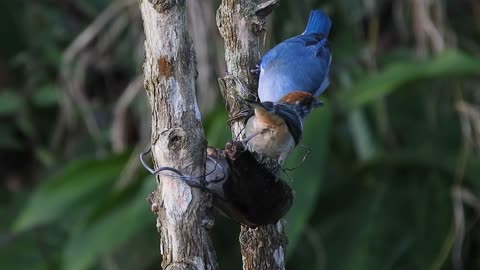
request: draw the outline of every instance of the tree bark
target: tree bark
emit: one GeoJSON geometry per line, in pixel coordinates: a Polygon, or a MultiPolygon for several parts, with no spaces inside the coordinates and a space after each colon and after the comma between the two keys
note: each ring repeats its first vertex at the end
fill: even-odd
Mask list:
{"type": "Polygon", "coordinates": [[[216,47],[215,37],[216,31],[215,26],[214,9],[212,0],[187,0],[187,9],[190,21],[190,27],[196,54],[196,60],[198,73],[197,82],[197,96],[199,103],[200,109],[202,113],[209,112],[215,107],[219,99],[218,87],[215,83],[215,79],[219,76],[217,72],[217,67],[216,63],[218,62],[216,54],[218,50],[216,47]]]}
{"type": "MultiPolygon", "coordinates": [[[[201,123],[201,117],[195,95],[195,80],[196,72],[193,47],[188,33],[185,0],[140,0],[140,5],[146,37],[145,46],[144,83],[152,110],[152,153],[156,167],[165,166],[173,167],[185,175],[202,176],[205,170],[205,152],[206,144],[201,123]]],[[[162,255],[162,269],[218,269],[217,262],[208,231],[214,222],[208,214],[211,204],[211,196],[195,188],[190,187],[180,180],[178,176],[168,172],[157,175],[157,188],[151,196],[152,208],[158,215],[157,226],[161,236],[160,250],[162,255]]]]}
{"type": "MultiPolygon", "coordinates": [[[[224,40],[225,46],[225,58],[227,66],[227,76],[219,80],[220,85],[228,113],[231,117],[246,106],[244,99],[251,99],[256,96],[257,82],[258,78],[250,72],[260,60],[259,44],[259,35],[265,28],[264,17],[270,13],[273,7],[277,4],[278,0],[269,1],[259,7],[256,0],[223,0],[217,12],[217,25],[224,40]]],[[[240,243],[244,270],[271,269],[285,269],[286,235],[282,219],[275,225],[262,226],[252,229],[242,226],[239,239],[240,243]]],[[[234,121],[231,126],[233,138],[244,138],[242,121],[234,121]]]]}

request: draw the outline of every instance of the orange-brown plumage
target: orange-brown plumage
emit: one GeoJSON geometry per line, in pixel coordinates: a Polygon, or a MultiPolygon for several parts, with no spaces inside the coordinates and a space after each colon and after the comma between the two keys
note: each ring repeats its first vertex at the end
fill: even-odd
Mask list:
{"type": "Polygon", "coordinates": [[[302,125],[300,116],[292,106],[285,104],[275,104],[271,102],[258,103],[260,102],[249,101],[249,103],[254,109],[254,115],[249,118],[245,127],[246,141],[250,150],[276,160],[282,164],[288,154],[297,144],[301,137],[302,129],[302,125]]]}
{"type": "Polygon", "coordinates": [[[284,120],[273,112],[269,112],[264,109],[259,108],[255,108],[255,115],[258,121],[259,121],[269,126],[276,126],[285,125],[284,120]]]}
{"type": "Polygon", "coordinates": [[[279,102],[288,104],[292,105],[296,105],[300,104],[305,105],[312,104],[316,100],[314,96],[311,93],[303,91],[294,91],[287,94],[280,99],[279,102]]]}

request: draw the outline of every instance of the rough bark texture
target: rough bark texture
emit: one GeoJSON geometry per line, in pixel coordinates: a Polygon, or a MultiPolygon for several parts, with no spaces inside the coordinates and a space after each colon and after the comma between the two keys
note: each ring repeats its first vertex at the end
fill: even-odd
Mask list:
{"type": "Polygon", "coordinates": [[[214,12],[212,0],[187,0],[187,9],[189,17],[191,33],[196,53],[196,60],[198,73],[197,82],[197,96],[201,112],[209,112],[215,107],[219,99],[217,84],[215,86],[215,78],[218,76],[216,70],[217,72],[216,58],[215,54],[217,50],[215,42],[214,43],[216,33],[214,12]]]}
{"type": "MultiPolygon", "coordinates": [[[[260,58],[259,47],[259,40],[258,35],[262,29],[262,25],[254,14],[256,7],[256,1],[252,0],[223,0],[217,12],[217,23],[220,33],[224,40],[225,48],[225,58],[227,69],[227,76],[219,80],[221,90],[226,103],[228,113],[232,116],[246,106],[244,100],[249,98],[251,99],[256,96],[257,78],[249,72],[258,64],[260,58]]],[[[243,126],[240,121],[232,123],[232,132],[234,136],[242,132],[243,126]]]]}
{"type": "MultiPolygon", "coordinates": [[[[145,46],[144,82],[152,110],[152,151],[156,167],[165,166],[176,168],[184,174],[194,176],[204,175],[205,153],[206,144],[201,123],[201,118],[195,96],[195,78],[196,74],[193,48],[187,29],[185,0],[141,0],[140,5],[146,37],[145,46]]],[[[190,187],[168,173],[157,175],[157,190],[151,196],[152,208],[158,215],[157,224],[161,237],[162,269],[218,269],[216,259],[207,230],[212,227],[213,221],[207,212],[211,205],[211,196],[190,187]]]]}
{"type": "MultiPolygon", "coordinates": [[[[217,25],[225,43],[225,58],[227,66],[227,76],[219,81],[223,96],[226,102],[226,106],[230,116],[235,115],[238,111],[246,106],[243,100],[256,97],[257,82],[258,78],[251,74],[250,70],[254,68],[260,59],[258,35],[264,30],[265,24],[263,16],[269,15],[264,6],[258,7],[256,0],[223,0],[217,12],[217,25]],[[257,14],[261,14],[262,17],[255,15],[260,10],[257,14]]],[[[242,227],[239,239],[240,241],[244,270],[263,269],[285,269],[286,235],[282,220],[275,225],[262,226],[254,229],[242,227]]],[[[234,138],[243,138],[242,130],[244,125],[238,121],[232,123],[231,127],[234,138]]],[[[268,1],[275,5],[278,1],[268,1]]]]}

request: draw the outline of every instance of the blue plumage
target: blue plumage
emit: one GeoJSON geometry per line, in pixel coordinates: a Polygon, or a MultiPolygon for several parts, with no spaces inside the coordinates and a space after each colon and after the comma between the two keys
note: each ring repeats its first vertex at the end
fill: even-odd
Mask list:
{"type": "Polygon", "coordinates": [[[314,10],[310,14],[305,30],[302,34],[288,39],[279,44],[266,53],[261,60],[260,67],[260,73],[258,93],[261,102],[265,101],[278,102],[287,94],[297,91],[307,92],[316,97],[322,93],[329,85],[328,76],[329,68],[331,61],[331,53],[328,47],[327,40],[331,25],[331,21],[329,17],[320,10],[314,10]]]}
{"type": "Polygon", "coordinates": [[[309,19],[307,23],[307,25],[303,34],[315,34],[319,33],[325,36],[327,38],[331,27],[331,22],[330,18],[321,11],[319,10],[312,10],[310,13],[309,19]]]}

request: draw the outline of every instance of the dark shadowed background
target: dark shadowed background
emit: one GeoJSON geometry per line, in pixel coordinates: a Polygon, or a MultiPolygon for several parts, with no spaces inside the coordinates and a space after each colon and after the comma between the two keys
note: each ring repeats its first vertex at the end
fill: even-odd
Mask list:
{"type": "MultiPolygon", "coordinates": [[[[288,216],[289,247],[287,269],[396,270],[480,269],[480,2],[476,0],[284,0],[268,19],[268,31],[262,38],[264,52],[283,39],[303,32],[310,9],[321,8],[334,20],[329,42],[333,52],[331,85],[321,97],[326,104],[311,114],[305,124],[304,144],[312,151],[303,165],[282,177],[295,189],[295,203],[288,216]]],[[[10,270],[71,269],[159,269],[159,238],[146,198],[156,182],[139,165],[137,155],[150,143],[149,105],[144,93],[142,71],[144,37],[137,0],[0,1],[0,269],[10,270]]],[[[223,46],[214,20],[219,0],[188,0],[191,34],[196,48],[198,69],[197,92],[209,145],[222,146],[230,137],[226,115],[216,78],[224,75],[223,46]]],[[[238,240],[239,225],[218,215],[212,234],[221,269],[242,269],[238,240]]],[[[291,156],[286,167],[291,168],[300,163],[306,151],[299,147],[291,156]]]]}

